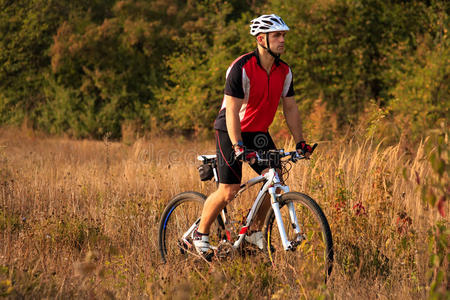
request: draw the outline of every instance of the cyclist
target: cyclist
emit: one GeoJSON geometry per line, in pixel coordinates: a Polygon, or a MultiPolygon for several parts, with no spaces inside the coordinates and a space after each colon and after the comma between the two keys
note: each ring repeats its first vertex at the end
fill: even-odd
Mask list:
{"type": "MultiPolygon", "coordinates": [[[[249,160],[255,156],[255,151],[277,149],[268,132],[268,128],[273,121],[280,99],[282,99],[283,111],[286,121],[296,143],[297,150],[307,156],[312,152],[310,145],[306,144],[303,138],[300,115],[294,97],[292,73],[290,68],[279,56],[285,52],[285,36],[289,28],[279,16],[273,14],[261,16],[251,21],[250,34],[256,38],[257,49],[236,59],[227,70],[224,96],[221,108],[215,122],[219,188],[209,196],[204,204],[198,229],[194,233],[193,243],[198,253],[208,258],[212,257],[208,234],[212,223],[217,217],[220,212],[235,196],[239,189],[242,175],[242,160],[249,160]]],[[[254,231],[246,236],[246,241],[263,250],[264,239],[261,231],[265,217],[270,206],[270,200],[267,196],[259,209],[252,227],[254,231]]],[[[251,167],[259,174],[264,173],[268,166],[252,163],[251,167]]]]}

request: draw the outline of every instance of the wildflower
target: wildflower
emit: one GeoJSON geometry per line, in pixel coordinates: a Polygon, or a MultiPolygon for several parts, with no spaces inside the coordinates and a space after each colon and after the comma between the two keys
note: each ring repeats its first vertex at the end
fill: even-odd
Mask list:
{"type": "Polygon", "coordinates": [[[353,207],[353,208],[355,215],[359,216],[362,215],[366,215],[366,210],[364,206],[363,206],[361,201],[357,202],[353,207]]]}
{"type": "Polygon", "coordinates": [[[445,205],[446,197],[444,196],[442,196],[437,203],[437,208],[441,216],[444,217],[446,216],[445,211],[445,205]]]}
{"type": "Polygon", "coordinates": [[[406,234],[408,231],[412,223],[412,219],[405,213],[407,212],[399,212],[396,220],[397,232],[400,234],[406,234]]]}

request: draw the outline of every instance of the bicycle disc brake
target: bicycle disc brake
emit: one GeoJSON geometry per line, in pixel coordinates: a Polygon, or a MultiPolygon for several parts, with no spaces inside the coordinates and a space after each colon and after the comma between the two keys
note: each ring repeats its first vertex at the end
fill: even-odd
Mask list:
{"type": "Polygon", "coordinates": [[[296,240],[291,241],[291,248],[288,250],[292,251],[296,251],[297,247],[303,243],[306,239],[305,235],[303,234],[298,233],[295,239],[296,240]]]}

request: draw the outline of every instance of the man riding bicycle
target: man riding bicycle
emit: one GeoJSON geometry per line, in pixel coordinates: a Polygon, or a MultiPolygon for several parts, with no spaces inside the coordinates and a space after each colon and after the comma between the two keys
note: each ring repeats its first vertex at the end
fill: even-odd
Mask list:
{"type": "MultiPolygon", "coordinates": [[[[287,124],[296,143],[296,150],[308,157],[312,151],[311,147],[304,141],[299,112],[294,97],[293,80],[291,69],[279,56],[285,52],[285,36],[289,28],[279,16],[273,14],[261,16],[251,21],[250,34],[256,37],[257,49],[236,59],[227,70],[224,96],[221,108],[215,122],[219,188],[209,196],[204,204],[200,222],[197,230],[194,234],[194,245],[198,253],[209,258],[212,253],[209,243],[209,231],[211,225],[221,211],[235,196],[239,189],[242,176],[242,160],[253,162],[249,165],[259,174],[264,173],[269,166],[256,163],[252,159],[258,151],[277,149],[269,133],[268,129],[274,118],[281,97],[283,110],[287,124]]],[[[253,225],[253,232],[246,237],[246,241],[263,250],[264,238],[261,231],[265,217],[270,206],[270,197],[266,197],[259,209],[253,225]]]]}

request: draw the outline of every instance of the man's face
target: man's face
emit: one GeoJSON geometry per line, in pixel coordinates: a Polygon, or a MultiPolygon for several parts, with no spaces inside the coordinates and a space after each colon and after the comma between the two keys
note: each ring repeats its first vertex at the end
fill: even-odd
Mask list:
{"type": "Polygon", "coordinates": [[[285,50],[285,38],[286,32],[284,31],[279,31],[275,32],[267,33],[268,35],[270,48],[273,53],[277,54],[283,54],[285,50]]]}

